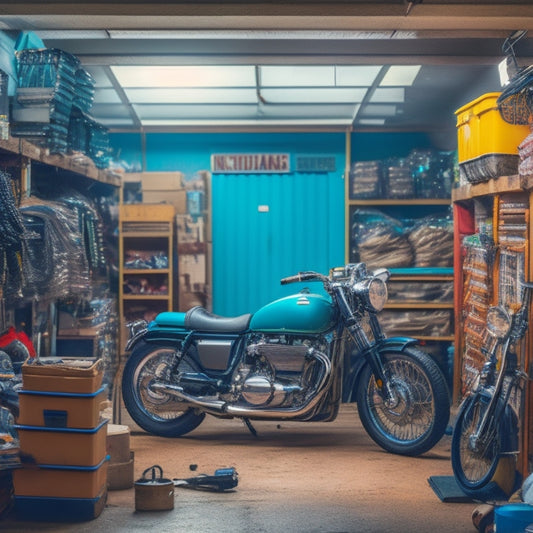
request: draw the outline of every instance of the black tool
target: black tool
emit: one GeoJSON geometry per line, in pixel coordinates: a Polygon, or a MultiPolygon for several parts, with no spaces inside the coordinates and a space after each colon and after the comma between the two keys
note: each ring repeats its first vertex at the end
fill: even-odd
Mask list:
{"type": "Polygon", "coordinates": [[[237,471],[232,467],[227,468],[221,468],[216,470],[213,475],[200,474],[200,475],[194,477],[182,479],[173,479],[174,485],[177,487],[189,488],[201,490],[209,490],[221,492],[233,489],[238,485],[238,476],[237,471]]]}

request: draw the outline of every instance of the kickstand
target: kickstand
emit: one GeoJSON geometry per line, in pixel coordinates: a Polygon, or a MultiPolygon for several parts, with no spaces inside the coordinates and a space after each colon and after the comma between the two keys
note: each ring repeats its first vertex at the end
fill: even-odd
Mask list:
{"type": "Polygon", "coordinates": [[[254,437],[257,437],[258,435],[256,430],[253,426],[251,422],[248,418],[243,418],[243,420],[248,429],[254,437]]]}

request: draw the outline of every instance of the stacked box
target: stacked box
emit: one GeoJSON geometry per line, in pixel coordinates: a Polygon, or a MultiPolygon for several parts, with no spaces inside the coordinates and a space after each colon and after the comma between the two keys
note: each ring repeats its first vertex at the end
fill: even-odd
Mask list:
{"type": "Polygon", "coordinates": [[[134,453],[130,448],[130,427],[123,425],[109,424],[107,428],[107,453],[109,457],[108,474],[108,490],[122,490],[132,488],[134,484],[134,453]]]}
{"type": "Polygon", "coordinates": [[[136,199],[146,204],[170,204],[174,206],[176,213],[185,213],[187,210],[187,199],[184,182],[184,175],[180,172],[177,171],[173,172],[156,172],[126,173],[123,177],[124,191],[133,184],[137,184],[140,191],[140,198],[136,199]]]}
{"type": "Polygon", "coordinates": [[[194,217],[188,214],[178,214],[176,218],[178,263],[179,286],[178,303],[178,311],[184,311],[196,305],[207,306],[207,301],[206,287],[207,275],[206,254],[207,250],[206,233],[204,217],[194,217]]]}
{"type": "Polygon", "coordinates": [[[47,364],[24,364],[22,369],[23,387],[20,393],[20,412],[17,425],[23,467],[13,472],[16,512],[34,520],[71,521],[89,520],[98,517],[106,503],[108,460],[106,445],[107,420],[101,418],[101,411],[107,402],[107,387],[102,387],[103,367],[99,361],[70,360],[54,362],[47,364]]]}

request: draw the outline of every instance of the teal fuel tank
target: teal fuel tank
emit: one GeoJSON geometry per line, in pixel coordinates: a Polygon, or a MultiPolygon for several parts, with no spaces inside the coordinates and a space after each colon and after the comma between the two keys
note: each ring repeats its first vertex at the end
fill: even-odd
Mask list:
{"type": "Polygon", "coordinates": [[[259,309],[251,318],[250,329],[254,331],[275,333],[278,332],[295,334],[299,333],[308,334],[315,334],[325,332],[333,328],[336,322],[336,310],[330,299],[318,294],[301,293],[282,298],[274,301],[259,309]]]}

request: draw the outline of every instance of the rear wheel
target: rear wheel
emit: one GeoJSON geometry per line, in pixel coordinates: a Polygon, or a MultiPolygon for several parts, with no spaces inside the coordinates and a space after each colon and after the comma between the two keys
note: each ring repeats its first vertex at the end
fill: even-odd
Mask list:
{"type": "Polygon", "coordinates": [[[514,485],[516,466],[516,455],[501,455],[501,421],[491,418],[484,432],[475,440],[473,438],[487,409],[490,397],[480,393],[475,393],[464,401],[457,418],[452,439],[451,455],[452,465],[455,478],[458,484],[465,493],[479,500],[486,500],[496,498],[507,497],[511,492],[514,485]]]}
{"type": "Polygon", "coordinates": [[[428,355],[414,348],[407,348],[402,353],[386,352],[382,354],[386,375],[388,376],[392,397],[386,401],[378,388],[369,364],[363,370],[356,393],[359,415],[362,423],[371,438],[386,451],[402,455],[417,456],[429,450],[441,439],[447,426],[450,412],[448,390],[444,377],[437,365],[428,355]]]}
{"type": "MultiPolygon", "coordinates": [[[[205,419],[205,413],[199,412],[185,404],[173,395],[156,390],[151,386],[157,381],[164,381],[169,379],[170,368],[176,352],[176,347],[168,345],[157,345],[141,342],[133,350],[125,365],[122,380],[122,393],[125,406],[132,419],[142,428],[152,434],[165,437],[177,437],[185,434],[196,428],[205,419]]],[[[198,372],[197,366],[189,356],[184,355],[179,363],[178,372],[198,372]]]]}

